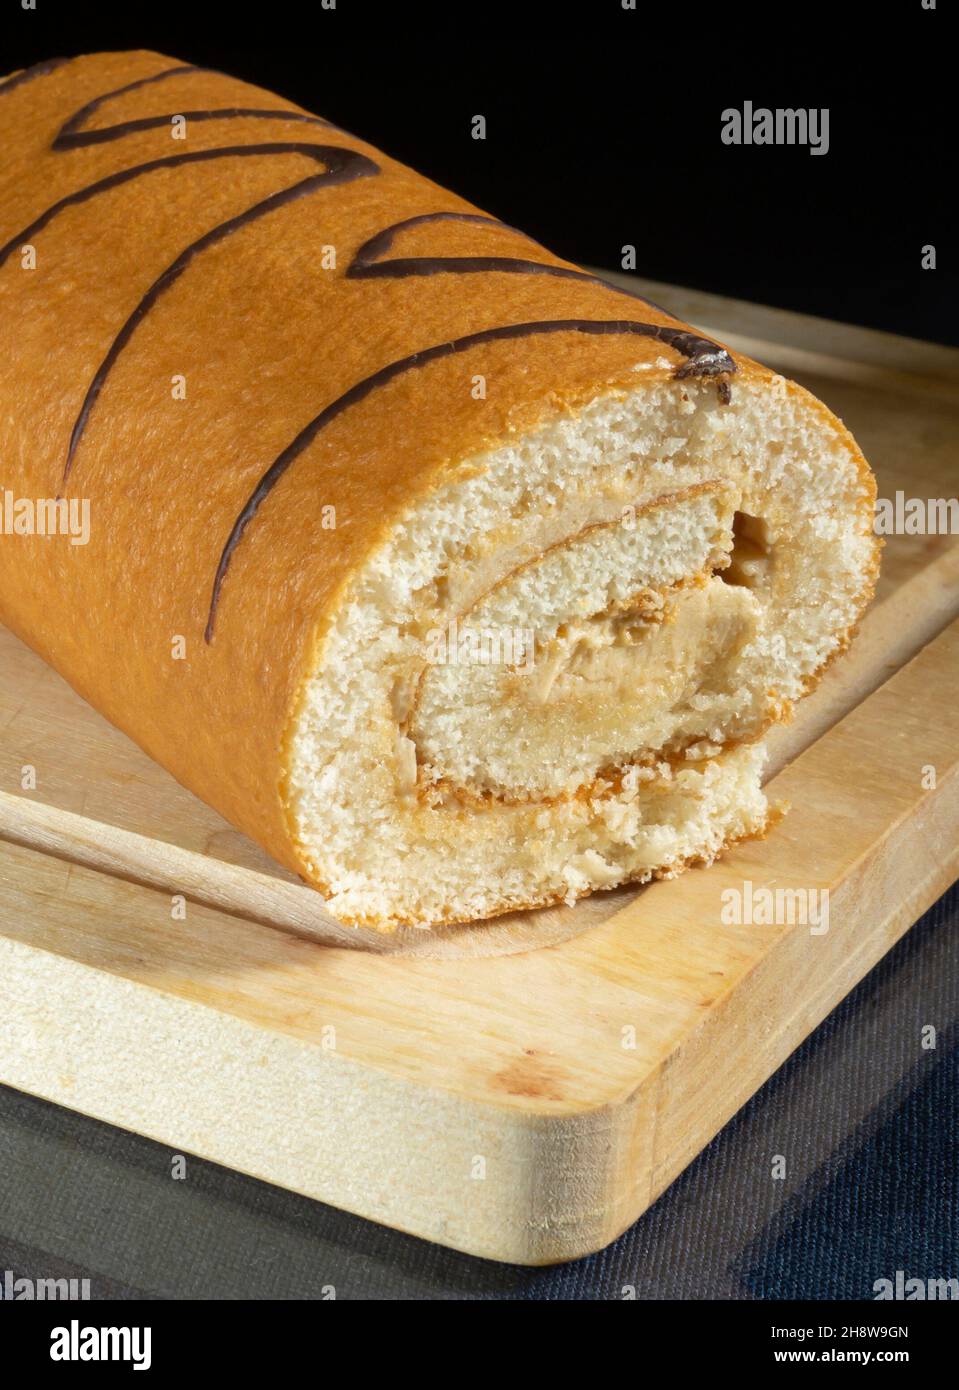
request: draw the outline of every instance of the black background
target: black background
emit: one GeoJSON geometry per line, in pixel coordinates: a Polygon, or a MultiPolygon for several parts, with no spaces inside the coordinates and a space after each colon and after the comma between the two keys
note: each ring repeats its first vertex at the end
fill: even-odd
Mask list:
{"type": "Polygon", "coordinates": [[[623,11],[622,0],[578,0],[563,6],[543,0],[461,0],[443,7],[418,0],[339,0],[330,12],[313,3],[246,6],[212,3],[123,5],[37,0],[37,11],[23,11],[20,0],[0,0],[0,73],[49,57],[107,48],[148,47],[257,81],[356,133],[575,261],[615,270],[625,243],[637,246],[637,272],[648,277],[959,345],[953,201],[956,165],[953,107],[955,32],[951,0],[928,12],[919,0],[876,3],[657,4],[636,0],[636,11],[623,11]],[[801,147],[734,147],[720,143],[721,112],[749,100],[756,106],[830,108],[830,150],[820,157],[801,147]],[[938,269],[922,271],[921,248],[936,245],[938,269]],[[487,140],[471,139],[471,118],[487,117],[487,140]]]}
{"type": "MultiPolygon", "coordinates": [[[[639,272],[655,278],[959,345],[952,189],[956,181],[952,0],[927,13],[918,0],[887,3],[648,4],[623,12],[620,0],[581,0],[564,8],[544,0],[454,0],[442,14],[417,0],[338,0],[335,12],[278,1],[249,11],[205,2],[113,7],[104,0],[38,0],[37,12],[0,0],[0,74],[58,54],[141,46],[227,70],[279,92],[371,141],[573,260],[616,269],[624,242],[637,245],[639,272]],[[719,141],[722,109],[748,100],[759,106],[829,106],[831,149],[823,158],[800,149],[725,147],[719,141]],[[919,253],[926,242],[937,246],[939,269],[923,273],[919,253]],[[488,140],[470,139],[470,120],[478,112],[488,119],[488,140]]],[[[842,1300],[869,1297],[876,1274],[954,1275],[957,1263],[955,891],[837,1009],[638,1223],[606,1252],[553,1270],[522,1270],[470,1260],[194,1159],[189,1192],[170,1196],[169,1155],[160,1145],[0,1089],[0,1270],[91,1276],[103,1297],[302,1298],[332,1278],[347,1298],[618,1299],[625,1283],[645,1297],[842,1300]],[[770,1136],[799,1156],[792,1185],[773,1194],[753,1176],[767,1167],[770,1136]],[[915,1060],[916,1026],[932,1017],[941,1029],[940,1049],[915,1060]]]]}

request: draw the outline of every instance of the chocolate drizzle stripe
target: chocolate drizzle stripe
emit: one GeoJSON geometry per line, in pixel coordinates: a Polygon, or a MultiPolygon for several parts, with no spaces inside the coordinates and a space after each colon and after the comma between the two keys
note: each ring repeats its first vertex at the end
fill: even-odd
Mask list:
{"type": "Polygon", "coordinates": [[[66,57],[58,57],[40,62],[17,73],[0,83],[0,96],[11,91],[24,84],[49,74],[73,60],[66,57]]]}
{"type": "MultiPolygon", "coordinates": [[[[113,366],[147,313],[165,291],[171,287],[197,255],[253,222],[315,191],[375,175],[380,170],[374,162],[358,152],[333,146],[291,144],[257,147],[236,147],[214,152],[203,152],[207,157],[254,153],[268,155],[296,153],[305,155],[326,166],[325,171],[302,180],[268,197],[234,217],[217,225],[185,248],[151,285],[119,331],[94,376],[85,396],[73,428],[61,485],[65,485],[71,472],[76,451],[94,405],[113,366]]],[[[0,251],[0,266],[4,256],[0,251]]],[[[133,171],[125,171],[127,178],[133,171]]]]}
{"type": "MultiPolygon", "coordinates": [[[[88,389],[72,432],[60,486],[64,486],[71,472],[75,454],[92,409],[112,366],[151,306],[183,272],[198,253],[251,222],[317,189],[380,173],[379,165],[359,152],[344,147],[287,142],[272,142],[253,146],[235,146],[169,156],[120,171],[62,198],[0,249],[0,269],[18,247],[42,230],[61,212],[155,170],[231,156],[265,156],[299,152],[327,165],[327,172],[290,186],[210,231],[186,248],[153,284],[121,328],[88,389]]],[[[88,132],[80,128],[109,101],[176,76],[205,71],[192,65],[180,65],[135,81],[94,98],[67,119],[51,146],[57,152],[117,140],[135,132],[163,127],[178,113],[187,121],[243,118],[298,121],[333,129],[324,119],[289,110],[233,107],[176,113],[132,120],[88,132]]]]}
{"type": "MultiPolygon", "coordinates": [[[[205,636],[206,644],[212,643],[220,595],[233,555],[262,504],[292,464],[326,426],[339,415],[400,375],[434,361],[461,353],[485,343],[565,332],[599,335],[632,334],[653,338],[685,355],[700,353],[703,344],[711,349],[715,363],[709,367],[701,363],[698,375],[710,375],[729,371],[718,359],[728,357],[724,350],[685,330],[626,320],[594,320],[568,319],[529,322],[490,328],[420,350],[386,365],[354,385],[328,405],[303,428],[261,477],[235,522],[221,554],[213,586],[205,636]]],[[[694,364],[690,361],[678,375],[682,375],[694,364]]]]}
{"type": "Polygon", "coordinates": [[[181,64],[128,83],[97,96],[73,113],[62,126],[52,148],[64,148],[59,142],[65,139],[72,139],[95,113],[110,101],[134,91],[163,82],[175,77],[205,71],[196,65],[181,64]]]}
{"type": "Polygon", "coordinates": [[[612,284],[598,276],[575,268],[508,257],[421,257],[381,259],[391,248],[398,233],[420,225],[444,221],[454,221],[487,225],[506,230],[548,253],[526,234],[508,224],[484,215],[455,212],[437,212],[414,216],[389,226],[372,237],[358,249],[346,273],[348,278],[360,279],[426,276],[443,273],[506,273],[541,274],[595,284],[607,290],[636,299],[670,318],[667,310],[633,290],[612,284]]]}
{"type": "Polygon", "coordinates": [[[189,122],[236,118],[279,119],[307,123],[329,128],[330,123],[319,117],[289,109],[269,109],[235,107],[172,112],[164,115],[136,119],[89,131],[81,128],[106,103],[131,92],[177,76],[208,71],[192,65],[181,65],[132,82],[95,98],[70,117],[61,128],[52,145],[53,150],[61,151],[108,142],[136,132],[167,126],[177,116],[189,122]]]}
{"type": "MultiPolygon", "coordinates": [[[[61,212],[70,207],[84,202],[142,176],[158,170],[231,157],[256,157],[286,154],[301,154],[314,158],[317,151],[334,151],[338,154],[355,154],[339,147],[293,142],[273,142],[264,144],[216,147],[210,149],[167,156],[119,171],[62,198],[0,248],[0,269],[12,253],[42,230],[61,212]]],[[[365,156],[356,154],[357,159],[365,160],[365,156]]]]}
{"type": "Polygon", "coordinates": [[[169,126],[174,117],[182,117],[187,123],[236,118],[280,120],[305,123],[329,128],[329,123],[323,119],[300,113],[277,109],[241,108],[230,108],[191,110],[132,120],[121,125],[82,133],[70,137],[58,136],[52,148],[58,151],[108,142],[120,137],[142,131],[169,126]]]}

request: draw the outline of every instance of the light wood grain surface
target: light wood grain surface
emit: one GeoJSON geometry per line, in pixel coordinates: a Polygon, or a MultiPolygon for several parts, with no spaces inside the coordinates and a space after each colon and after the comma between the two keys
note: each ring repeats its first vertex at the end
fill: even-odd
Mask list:
{"type": "MultiPolygon", "coordinates": [[[[541,1264],[596,1250],[631,1223],[954,877],[959,863],[959,707],[954,697],[959,641],[956,537],[892,537],[880,595],[852,658],[837,667],[774,749],[771,794],[794,808],[764,842],[740,847],[712,869],[568,908],[457,933],[418,957],[416,941],[391,954],[320,942],[314,897],[175,784],[6,634],[0,665],[0,1080],[424,1237],[493,1258],[541,1264]],[[829,928],[723,924],[724,891],[759,887],[830,890],[829,928]],[[21,768],[37,767],[37,791],[19,791],[21,768]],[[189,897],[185,921],[171,918],[171,894],[189,897]]],[[[949,352],[759,310],[654,287],[649,293],[723,336],[767,334],[749,350],[788,371],[790,351],[819,355],[808,381],[857,433],[879,474],[881,495],[942,496],[955,491],[956,408],[949,352]],[[832,363],[859,362],[845,377],[832,363]]]]}

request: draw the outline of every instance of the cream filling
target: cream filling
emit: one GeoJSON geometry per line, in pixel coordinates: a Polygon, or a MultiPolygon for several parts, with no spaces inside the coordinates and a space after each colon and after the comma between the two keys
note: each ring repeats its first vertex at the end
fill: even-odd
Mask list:
{"type": "Polygon", "coordinates": [[[474,797],[532,800],[565,796],[629,766],[714,756],[728,741],[757,736],[772,715],[763,669],[748,653],[763,627],[763,607],[745,584],[732,586],[712,572],[728,570],[736,541],[733,492],[716,483],[682,497],[664,497],[626,520],[591,525],[507,574],[466,612],[429,637],[428,664],[419,672],[407,717],[400,699],[399,778],[404,792],[438,786],[474,797]]]}

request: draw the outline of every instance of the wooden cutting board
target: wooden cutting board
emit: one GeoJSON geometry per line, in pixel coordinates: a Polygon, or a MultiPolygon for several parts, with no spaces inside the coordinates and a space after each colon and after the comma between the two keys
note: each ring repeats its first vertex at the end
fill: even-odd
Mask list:
{"type": "MultiPolygon", "coordinates": [[[[382,938],[339,928],[315,896],[184,790],[90,709],[40,660],[0,628],[0,1081],[349,1210],[471,1253],[528,1264],[564,1260],[600,1248],[630,1224],[959,873],[959,536],[897,535],[887,541],[879,593],[852,651],[772,742],[770,796],[793,807],[766,842],[742,846],[710,870],[484,926],[382,938]],[[802,925],[728,925],[725,892],[748,884],[756,903],[762,889],[829,890],[828,932],[802,925]]],[[[807,384],[849,423],[876,470],[881,497],[950,498],[959,478],[959,352],[642,281],[639,288],[686,319],[807,384]]]]}

